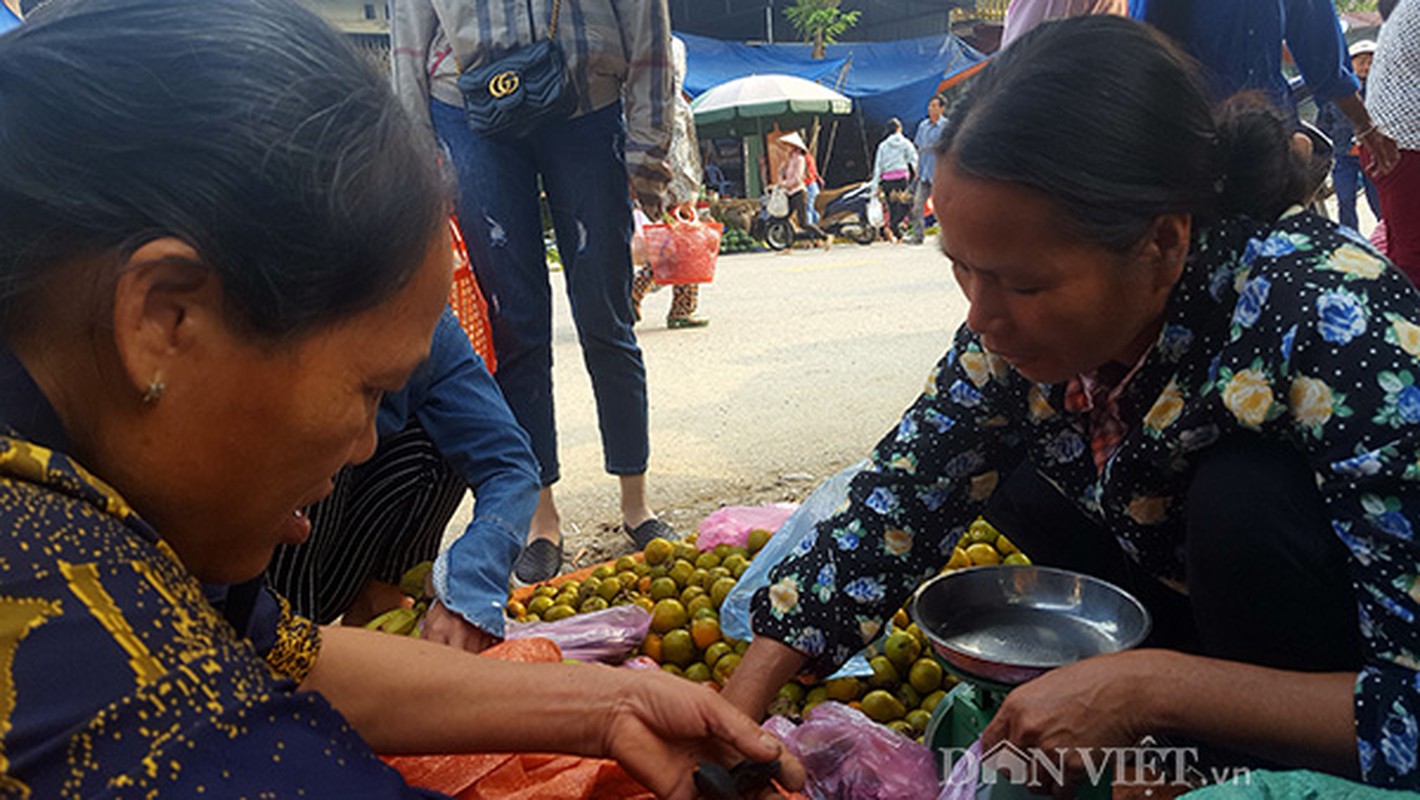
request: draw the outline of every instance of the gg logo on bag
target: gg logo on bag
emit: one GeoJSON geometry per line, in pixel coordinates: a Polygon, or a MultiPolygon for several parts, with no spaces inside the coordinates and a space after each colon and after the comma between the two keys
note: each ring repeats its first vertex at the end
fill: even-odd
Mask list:
{"type": "Polygon", "coordinates": [[[520,80],[516,71],[508,70],[492,77],[488,84],[488,91],[495,98],[503,98],[515,92],[519,88],[520,80]]]}

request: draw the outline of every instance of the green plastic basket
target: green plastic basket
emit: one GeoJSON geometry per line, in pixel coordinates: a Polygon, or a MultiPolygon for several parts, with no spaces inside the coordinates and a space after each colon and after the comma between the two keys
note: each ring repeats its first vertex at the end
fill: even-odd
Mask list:
{"type": "MultiPolygon", "coordinates": [[[[923,741],[936,753],[958,753],[970,747],[979,737],[994,716],[1009,691],[1009,687],[990,685],[979,686],[963,680],[952,688],[936,707],[925,729],[923,741]]],[[[977,800],[1024,800],[1037,797],[1025,786],[1002,782],[981,785],[976,795],[977,800]]],[[[1096,784],[1079,787],[1076,796],[1079,800],[1110,800],[1112,793],[1111,781],[1107,778],[1096,784]]],[[[944,758],[940,762],[945,777],[953,767],[955,759],[950,762],[944,758]]]]}

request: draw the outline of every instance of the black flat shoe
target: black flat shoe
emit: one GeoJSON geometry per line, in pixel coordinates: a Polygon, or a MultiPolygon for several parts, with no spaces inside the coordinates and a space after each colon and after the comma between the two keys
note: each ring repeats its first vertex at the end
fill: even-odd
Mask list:
{"type": "Polygon", "coordinates": [[[624,524],[622,529],[634,542],[638,550],[644,550],[646,546],[651,540],[659,537],[672,541],[677,541],[681,538],[672,527],[657,518],[652,517],[636,527],[632,528],[624,524]]]}
{"type": "Polygon", "coordinates": [[[514,577],[523,584],[530,585],[548,581],[560,573],[563,560],[563,545],[560,539],[556,542],[539,537],[526,544],[516,559],[514,566],[514,577]]]}

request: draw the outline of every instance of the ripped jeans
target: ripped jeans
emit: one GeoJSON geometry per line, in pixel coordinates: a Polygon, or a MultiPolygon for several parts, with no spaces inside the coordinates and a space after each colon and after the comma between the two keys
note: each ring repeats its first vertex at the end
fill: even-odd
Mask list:
{"type": "Polygon", "coordinates": [[[645,472],[649,453],[646,375],[642,356],[633,331],[631,241],[633,226],[625,156],[625,128],[620,102],[594,112],[547,126],[524,140],[508,141],[480,136],[465,126],[461,109],[432,99],[430,118],[457,174],[459,221],[479,285],[489,302],[493,343],[498,361],[496,379],[517,420],[530,435],[543,487],[559,480],[552,379],[552,299],[539,202],[540,189],[547,196],[573,319],[594,392],[606,470],[613,475],[635,475],[645,472]]]}

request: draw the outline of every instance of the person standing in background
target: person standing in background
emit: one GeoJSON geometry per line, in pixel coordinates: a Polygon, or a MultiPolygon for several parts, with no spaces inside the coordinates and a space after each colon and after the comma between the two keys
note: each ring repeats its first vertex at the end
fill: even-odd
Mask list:
{"type": "Polygon", "coordinates": [[[814,154],[811,148],[804,152],[805,159],[806,179],[805,185],[806,197],[806,215],[809,223],[817,225],[821,216],[816,207],[816,202],[823,185],[822,178],[818,170],[814,154]]]}
{"type": "Polygon", "coordinates": [[[1395,141],[1375,126],[1358,92],[1360,85],[1352,72],[1344,38],[1334,5],[1326,0],[1130,0],[1130,16],[1150,24],[1167,34],[1199,62],[1205,83],[1215,103],[1242,91],[1253,89],[1264,92],[1270,102],[1296,118],[1295,100],[1282,70],[1284,44],[1317,102],[1330,101],[1351,121],[1357,132],[1356,139],[1368,150],[1370,161],[1363,164],[1374,178],[1393,169],[1398,159],[1395,141]]]}
{"type": "MultiPolygon", "coordinates": [[[[1357,192],[1363,188],[1372,212],[1379,219],[1380,211],[1377,189],[1361,167],[1359,144],[1355,140],[1355,129],[1348,118],[1332,103],[1322,103],[1318,112],[1317,125],[1332,141],[1336,152],[1331,173],[1337,199],[1338,221],[1349,228],[1358,229],[1357,192]]],[[[1360,84],[1360,97],[1365,98],[1367,79],[1377,44],[1371,40],[1359,40],[1348,48],[1353,70],[1360,84]]]]}
{"type": "Polygon", "coordinates": [[[1129,12],[1129,3],[1125,0],[1011,0],[1006,12],[1000,46],[1002,50],[1023,34],[1046,20],[1073,16],[1093,14],[1111,14],[1127,16],[1129,12]]]}
{"type": "Polygon", "coordinates": [[[935,168],[935,145],[945,125],[943,114],[946,103],[944,96],[937,94],[928,102],[928,118],[921,121],[916,131],[913,142],[919,154],[918,171],[911,212],[913,229],[910,243],[921,245],[924,240],[924,212],[927,199],[931,196],[932,186],[932,178],[935,168]]]}
{"type": "Polygon", "coordinates": [[[887,228],[889,241],[900,243],[900,227],[907,217],[911,205],[910,188],[918,160],[918,153],[912,142],[903,135],[901,122],[896,118],[890,118],[887,125],[884,139],[879,143],[875,156],[871,189],[874,194],[881,189],[884,195],[887,209],[887,228]]]}
{"type": "MultiPolygon", "coordinates": [[[[1420,284],[1420,0],[1383,0],[1379,5],[1385,21],[1380,33],[1371,74],[1367,105],[1377,126],[1394,139],[1399,148],[1398,165],[1389,173],[1375,176],[1387,238],[1386,253],[1415,283],[1420,284]]],[[[1364,148],[1369,148],[1370,142],[1359,136],[1364,148]]]]}
{"type": "Polygon", "coordinates": [[[527,584],[547,580],[560,572],[562,560],[561,522],[551,488],[560,477],[552,386],[552,305],[539,196],[546,193],[573,316],[595,399],[607,473],[618,476],[622,527],[639,548],[655,537],[676,538],[673,528],[656,518],[647,499],[646,477],[649,455],[647,383],[644,361],[633,330],[630,179],[641,207],[654,219],[666,208],[674,98],[670,22],[666,0],[555,0],[551,2],[489,4],[458,0],[393,0],[391,6],[393,78],[397,95],[411,115],[439,138],[457,175],[459,219],[479,285],[488,297],[494,346],[500,360],[496,378],[517,420],[530,435],[542,487],[526,545],[515,565],[515,576],[527,584]],[[569,118],[550,122],[518,139],[476,133],[466,124],[457,82],[461,69],[478,68],[551,32],[562,49],[579,104],[569,118]]]}
{"type": "MultiPolygon", "coordinates": [[[[686,68],[685,46],[682,40],[672,37],[675,109],[670,161],[673,172],[668,194],[673,206],[687,206],[694,215],[694,206],[700,195],[702,173],[692,111],[682,89],[686,68]]],[[[706,327],[710,320],[694,315],[698,305],[699,284],[675,284],[670,311],[667,317],[667,327],[673,329],[706,327]]],[[[637,269],[632,288],[632,298],[636,322],[641,321],[641,304],[646,294],[655,288],[653,270],[645,259],[632,258],[637,269]]],[[[644,224],[653,221],[637,208],[636,230],[639,235],[644,224]]],[[[633,256],[638,254],[633,246],[633,256]]]]}

